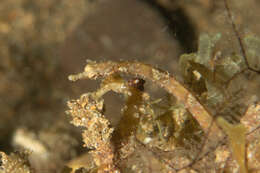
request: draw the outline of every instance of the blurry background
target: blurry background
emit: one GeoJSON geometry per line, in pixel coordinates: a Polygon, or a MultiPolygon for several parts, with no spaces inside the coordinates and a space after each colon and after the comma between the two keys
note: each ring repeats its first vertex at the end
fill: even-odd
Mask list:
{"type": "MultiPolygon", "coordinates": [[[[235,53],[240,54],[240,49],[225,8],[223,1],[204,0],[69,0],[0,0],[0,150],[6,152],[14,151],[20,148],[34,148],[34,154],[30,157],[34,159],[33,167],[44,172],[55,172],[61,169],[63,164],[86,149],[82,148],[81,137],[79,130],[69,124],[70,118],[63,112],[67,109],[66,101],[73,98],[78,98],[80,94],[92,90],[96,87],[96,82],[90,81],[81,81],[73,84],[66,79],[69,74],[82,72],[87,59],[96,60],[137,60],[155,65],[174,74],[181,80],[178,64],[178,58],[183,53],[196,52],[199,33],[222,33],[221,41],[218,47],[224,56],[235,53]],[[35,143],[34,147],[29,145],[35,143]]],[[[231,11],[239,30],[243,34],[253,33],[260,36],[259,10],[260,1],[254,0],[241,1],[229,0],[231,11]]],[[[108,95],[109,103],[107,109],[113,124],[118,122],[120,110],[113,110],[114,105],[120,104],[120,98],[108,95]]]]}

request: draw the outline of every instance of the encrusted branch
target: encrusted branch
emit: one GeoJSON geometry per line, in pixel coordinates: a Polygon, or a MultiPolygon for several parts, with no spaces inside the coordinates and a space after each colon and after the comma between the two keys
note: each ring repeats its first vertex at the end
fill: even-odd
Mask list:
{"type": "Polygon", "coordinates": [[[85,146],[93,150],[91,152],[93,157],[96,164],[100,169],[98,170],[106,170],[112,173],[116,173],[117,171],[113,163],[114,154],[112,149],[112,145],[110,141],[111,135],[113,131],[108,120],[104,117],[103,113],[103,100],[95,97],[95,93],[88,93],[81,96],[80,99],[68,102],[69,109],[68,113],[70,113],[73,118],[72,122],[75,126],[79,126],[86,127],[82,135],[85,146]]]}
{"type": "Polygon", "coordinates": [[[105,172],[110,173],[120,173],[114,162],[115,157],[113,143],[112,145],[111,139],[114,129],[109,126],[111,126],[109,120],[105,118],[104,111],[104,101],[102,97],[106,92],[112,91],[126,95],[124,96],[129,96],[133,95],[131,88],[132,88],[128,83],[121,79],[120,76],[114,75],[110,75],[103,81],[101,87],[95,92],[83,94],[80,99],[69,101],[68,104],[70,110],[66,112],[69,113],[73,118],[72,123],[76,126],[80,126],[85,127],[82,135],[86,148],[93,149],[91,152],[95,163],[98,168],[98,172],[101,173],[105,172]]]}

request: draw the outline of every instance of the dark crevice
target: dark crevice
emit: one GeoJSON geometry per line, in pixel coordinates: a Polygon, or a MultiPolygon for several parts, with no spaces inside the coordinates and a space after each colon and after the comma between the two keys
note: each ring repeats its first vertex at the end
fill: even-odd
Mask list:
{"type": "Polygon", "coordinates": [[[169,34],[180,42],[180,44],[186,53],[196,52],[197,48],[198,39],[196,30],[191,21],[185,13],[183,9],[179,8],[178,8],[174,10],[168,9],[159,4],[156,0],[139,0],[148,4],[153,8],[158,11],[161,15],[165,22],[168,27],[168,30],[169,34]]]}
{"type": "MultiPolygon", "coordinates": [[[[7,153],[11,152],[13,148],[12,147],[11,142],[13,135],[12,137],[13,132],[14,134],[13,129],[10,129],[10,132],[8,134],[4,134],[1,138],[0,143],[0,151],[5,151],[3,152],[7,153]]],[[[0,167],[1,165],[1,156],[0,158],[0,167]]]]}

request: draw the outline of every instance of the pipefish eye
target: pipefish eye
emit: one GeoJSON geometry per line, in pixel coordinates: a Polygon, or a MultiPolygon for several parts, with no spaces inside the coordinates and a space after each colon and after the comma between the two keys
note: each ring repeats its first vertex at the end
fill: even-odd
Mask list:
{"type": "Polygon", "coordinates": [[[128,82],[128,83],[130,86],[135,88],[141,91],[144,91],[144,88],[145,80],[144,80],[140,78],[132,78],[134,79],[130,79],[128,82]]]}

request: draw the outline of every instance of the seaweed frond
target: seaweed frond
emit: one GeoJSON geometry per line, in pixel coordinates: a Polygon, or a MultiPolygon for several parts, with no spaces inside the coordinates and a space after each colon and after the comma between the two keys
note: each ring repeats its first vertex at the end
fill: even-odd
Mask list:
{"type": "Polygon", "coordinates": [[[217,121],[220,126],[225,132],[228,135],[230,147],[232,151],[233,157],[237,162],[239,165],[240,173],[247,173],[246,160],[246,127],[242,124],[233,125],[227,122],[224,118],[218,116],[217,121]]]}

